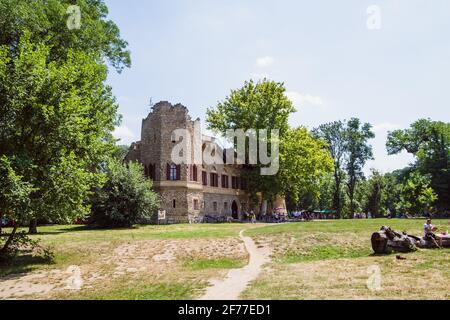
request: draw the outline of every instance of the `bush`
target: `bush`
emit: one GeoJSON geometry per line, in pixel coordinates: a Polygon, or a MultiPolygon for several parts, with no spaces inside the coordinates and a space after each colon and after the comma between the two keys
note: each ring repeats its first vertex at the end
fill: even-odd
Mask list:
{"type": "Polygon", "coordinates": [[[126,166],[122,165],[119,160],[110,160],[105,169],[106,181],[102,188],[97,188],[94,193],[91,199],[91,207],[92,213],[89,222],[101,227],[130,227],[144,219],[151,219],[156,212],[158,205],[158,199],[156,194],[152,189],[152,181],[143,176],[143,170],[142,166],[136,163],[131,163],[126,166]]]}

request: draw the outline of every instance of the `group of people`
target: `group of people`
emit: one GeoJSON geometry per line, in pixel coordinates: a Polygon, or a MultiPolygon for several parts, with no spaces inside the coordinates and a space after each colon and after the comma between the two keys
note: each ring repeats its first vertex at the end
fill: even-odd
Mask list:
{"type": "Polygon", "coordinates": [[[373,218],[373,216],[371,212],[368,212],[367,214],[363,212],[359,213],[354,213],[353,218],[356,219],[369,219],[373,218]]]}
{"type": "Polygon", "coordinates": [[[303,220],[305,221],[316,220],[334,219],[336,218],[335,214],[328,214],[319,212],[307,211],[291,211],[289,215],[292,219],[299,220],[303,220]]]}
{"type": "Polygon", "coordinates": [[[243,214],[243,221],[250,221],[252,223],[256,223],[257,220],[255,212],[252,209],[250,212],[244,211],[243,214]]]}

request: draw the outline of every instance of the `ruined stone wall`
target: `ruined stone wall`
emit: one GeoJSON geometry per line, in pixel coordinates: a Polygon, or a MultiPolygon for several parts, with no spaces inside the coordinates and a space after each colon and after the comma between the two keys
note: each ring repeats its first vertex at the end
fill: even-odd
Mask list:
{"type": "MultiPolygon", "coordinates": [[[[186,223],[205,214],[214,215],[231,215],[233,201],[237,202],[239,215],[244,210],[249,210],[249,200],[245,192],[232,189],[232,176],[240,176],[241,167],[234,165],[197,166],[197,182],[190,181],[190,166],[186,164],[181,164],[180,181],[168,181],[166,176],[167,164],[172,164],[172,149],[180,141],[174,141],[173,132],[177,129],[188,129],[192,143],[197,137],[194,133],[195,124],[199,119],[192,121],[188,113],[188,109],[180,104],[173,105],[165,100],[154,105],[151,112],[142,122],[141,141],[132,145],[125,160],[139,160],[144,166],[155,165],[155,179],[154,183],[155,191],[160,195],[161,208],[166,210],[167,223],[186,223]],[[210,186],[210,172],[218,173],[218,187],[210,186]],[[229,188],[222,188],[221,178],[223,173],[229,176],[229,188]],[[202,170],[207,172],[208,186],[202,186],[202,170]],[[197,200],[198,205],[195,209],[195,200],[197,200]],[[218,204],[214,211],[214,202],[218,204]],[[223,206],[226,201],[227,207],[223,206]]],[[[194,163],[194,157],[192,145],[187,145],[186,156],[194,163]]]]}

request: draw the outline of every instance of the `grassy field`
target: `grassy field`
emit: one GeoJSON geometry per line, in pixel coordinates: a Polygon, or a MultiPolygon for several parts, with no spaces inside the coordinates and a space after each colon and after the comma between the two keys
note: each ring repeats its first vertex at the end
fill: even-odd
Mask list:
{"type": "MultiPolygon", "coordinates": [[[[116,299],[192,299],[200,296],[213,278],[223,278],[229,269],[242,267],[247,264],[248,255],[238,236],[240,230],[246,229],[245,234],[251,237],[258,246],[266,246],[272,249],[271,261],[255,281],[250,284],[241,297],[249,299],[450,299],[450,250],[424,250],[402,255],[406,260],[398,260],[395,255],[373,257],[369,237],[383,225],[389,225],[394,229],[420,235],[424,221],[419,219],[319,221],[276,225],[252,224],[217,224],[154,226],[142,226],[131,229],[109,230],[93,230],[80,226],[51,226],[39,228],[40,234],[32,237],[40,239],[43,245],[51,247],[55,254],[54,263],[45,263],[38,258],[28,257],[21,258],[14,266],[0,266],[0,298],[116,299]],[[66,290],[67,280],[71,275],[67,269],[70,265],[79,267],[84,282],[82,290],[66,290]],[[372,266],[376,266],[381,272],[382,291],[371,291],[365,286],[372,266]]],[[[449,227],[447,220],[435,220],[435,224],[444,231],[449,227]]]]}
{"type": "MultiPolygon", "coordinates": [[[[420,250],[416,252],[401,255],[406,260],[397,260],[396,255],[378,256],[372,255],[370,236],[383,225],[388,225],[399,231],[406,231],[411,234],[422,235],[424,219],[376,219],[372,220],[359,220],[327,221],[307,223],[287,224],[279,226],[270,226],[247,231],[258,243],[270,243],[273,249],[272,263],[242,296],[247,299],[421,299],[450,299],[450,250],[420,250]],[[381,291],[372,291],[367,288],[367,280],[372,275],[373,265],[381,271],[381,291]]],[[[434,224],[444,231],[450,227],[447,220],[435,220],[434,224]]]]}

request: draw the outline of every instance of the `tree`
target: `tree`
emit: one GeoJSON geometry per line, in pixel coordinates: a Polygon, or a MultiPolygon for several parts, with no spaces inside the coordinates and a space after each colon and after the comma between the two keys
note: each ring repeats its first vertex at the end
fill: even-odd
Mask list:
{"type": "Polygon", "coordinates": [[[110,160],[105,169],[107,181],[102,187],[96,189],[91,200],[92,208],[91,222],[101,227],[130,227],[134,224],[138,223],[143,219],[148,219],[153,217],[158,205],[158,199],[156,194],[152,189],[152,181],[142,176],[143,169],[141,165],[136,163],[131,162],[126,166],[117,160],[110,160]]]}
{"type": "Polygon", "coordinates": [[[406,211],[411,214],[418,214],[427,213],[431,208],[437,197],[433,190],[429,185],[430,180],[428,176],[424,176],[417,172],[412,172],[408,178],[405,182],[401,187],[400,197],[399,208],[406,211]]]}
{"type": "Polygon", "coordinates": [[[383,201],[384,190],[385,186],[385,177],[378,171],[372,168],[372,174],[368,180],[367,183],[365,211],[373,214],[373,215],[382,213],[384,210],[382,201],[383,201]]]}
{"type": "Polygon", "coordinates": [[[332,171],[333,165],[333,161],[327,150],[327,146],[323,141],[316,139],[308,132],[306,128],[301,127],[294,129],[289,129],[286,133],[282,140],[280,152],[280,169],[277,178],[280,182],[280,194],[289,195],[293,202],[299,202],[300,199],[310,198],[310,206],[317,202],[320,195],[318,188],[318,184],[321,178],[332,171]]]}
{"type": "MultiPolygon", "coordinates": [[[[313,206],[322,210],[328,210],[334,208],[333,204],[334,194],[334,175],[333,171],[320,178],[317,184],[318,192],[319,196],[317,200],[317,204],[313,206]]],[[[309,208],[312,209],[314,208],[309,208]]]]}
{"type": "MultiPolygon", "coordinates": [[[[285,135],[289,128],[288,121],[289,115],[296,111],[291,102],[285,95],[285,89],[283,83],[279,83],[265,79],[256,83],[251,80],[245,83],[242,88],[231,91],[230,95],[228,96],[214,108],[208,108],[207,113],[208,128],[225,136],[228,129],[242,129],[244,132],[250,129],[256,130],[256,135],[262,128],[269,132],[273,129],[279,129],[280,140],[285,135]]],[[[249,188],[254,194],[258,192],[262,194],[264,199],[269,200],[276,196],[281,190],[281,185],[275,175],[261,175],[259,169],[263,165],[256,165],[248,166],[244,177],[248,182],[249,188]]],[[[247,144],[246,155],[249,155],[247,144]]]]}
{"type": "MultiPolygon", "coordinates": [[[[256,83],[252,81],[246,82],[242,88],[235,90],[214,108],[209,108],[207,114],[208,128],[225,135],[228,129],[255,130],[258,136],[261,129],[268,130],[279,129],[279,171],[273,175],[261,175],[259,170],[263,165],[248,165],[249,147],[246,143],[247,166],[244,177],[248,182],[249,188],[254,194],[261,193],[264,200],[271,200],[277,195],[288,195],[292,201],[297,202],[300,194],[312,190],[316,181],[324,174],[331,169],[331,160],[324,143],[312,137],[306,129],[301,127],[294,129],[290,128],[288,124],[289,115],[296,111],[291,102],[286,96],[283,83],[279,83],[265,79],[256,83]]],[[[269,139],[269,145],[273,142],[269,139]]]]}
{"type": "Polygon", "coordinates": [[[396,216],[398,212],[399,208],[400,199],[401,193],[401,187],[408,177],[411,171],[409,167],[402,169],[393,171],[384,175],[384,187],[382,190],[382,206],[385,212],[390,214],[392,216],[396,216]]]}
{"type": "Polygon", "coordinates": [[[336,210],[338,217],[342,217],[342,212],[343,204],[341,194],[341,188],[344,177],[344,171],[342,170],[345,158],[346,139],[344,123],[341,121],[335,121],[330,123],[324,124],[313,130],[313,134],[327,143],[330,153],[334,161],[334,181],[333,204],[333,209],[336,210]]]}
{"type": "Polygon", "coordinates": [[[352,216],[355,210],[354,198],[356,185],[362,176],[362,170],[367,160],[372,158],[372,149],[367,141],[375,136],[371,130],[371,125],[367,123],[361,124],[359,119],[353,118],[348,121],[336,121],[321,125],[312,131],[316,137],[325,141],[328,145],[329,151],[334,160],[334,180],[335,182],[333,200],[333,207],[337,212],[338,218],[343,216],[343,207],[342,186],[346,177],[346,190],[350,201],[348,213],[352,216]]]}
{"type": "Polygon", "coordinates": [[[98,171],[98,166],[112,150],[114,141],[110,133],[118,123],[117,106],[111,92],[111,88],[105,84],[107,73],[106,59],[119,71],[130,64],[129,53],[125,51],[126,43],[119,36],[118,28],[110,21],[106,20],[107,9],[103,1],[81,0],[77,2],[82,14],[82,27],[71,31],[66,25],[68,17],[67,8],[72,1],[43,0],[31,1],[0,0],[0,102],[0,155],[6,156],[14,172],[33,188],[29,195],[31,208],[30,219],[44,218],[57,222],[71,222],[75,218],[86,214],[90,211],[86,201],[91,187],[101,182],[102,178],[98,171]]]}
{"type": "Polygon", "coordinates": [[[48,60],[53,61],[64,61],[68,59],[71,52],[75,50],[88,54],[94,57],[97,63],[103,64],[103,59],[107,59],[114,68],[120,72],[123,68],[131,65],[130,53],[126,50],[128,43],[121,38],[119,29],[113,21],[106,19],[109,10],[103,0],[37,0],[33,1],[23,0],[0,0],[0,45],[7,45],[13,56],[19,51],[20,40],[27,30],[30,35],[30,43],[42,43],[48,46],[49,50],[48,60]],[[80,10],[80,27],[72,29],[67,26],[71,16],[68,7],[75,4],[80,10]]]}
{"type": "Polygon", "coordinates": [[[347,185],[347,193],[350,201],[349,206],[350,215],[353,216],[355,210],[354,197],[356,184],[363,176],[362,170],[368,159],[373,159],[372,146],[368,144],[368,140],[374,138],[375,136],[371,129],[372,126],[368,123],[361,124],[360,120],[356,118],[352,118],[347,122],[345,150],[347,155],[345,166],[348,178],[346,185],[347,185]]]}
{"type": "Polygon", "coordinates": [[[396,154],[405,151],[412,154],[416,157],[416,162],[414,166],[422,175],[430,175],[431,178],[430,185],[436,193],[438,197],[436,204],[439,208],[445,209],[449,209],[450,195],[450,123],[446,123],[427,119],[420,119],[412,124],[409,129],[401,130],[396,130],[388,134],[388,139],[386,145],[389,154],[396,154]]]}
{"type": "MultiPolygon", "coordinates": [[[[33,190],[32,185],[23,180],[23,177],[17,175],[13,168],[10,159],[3,155],[0,159],[0,176],[2,177],[0,180],[0,212],[7,213],[9,218],[12,219],[22,221],[29,219],[32,215],[31,205],[29,197],[33,190]]],[[[3,260],[8,254],[9,247],[14,239],[18,227],[15,223],[12,231],[0,249],[0,260],[3,260]]]]}

